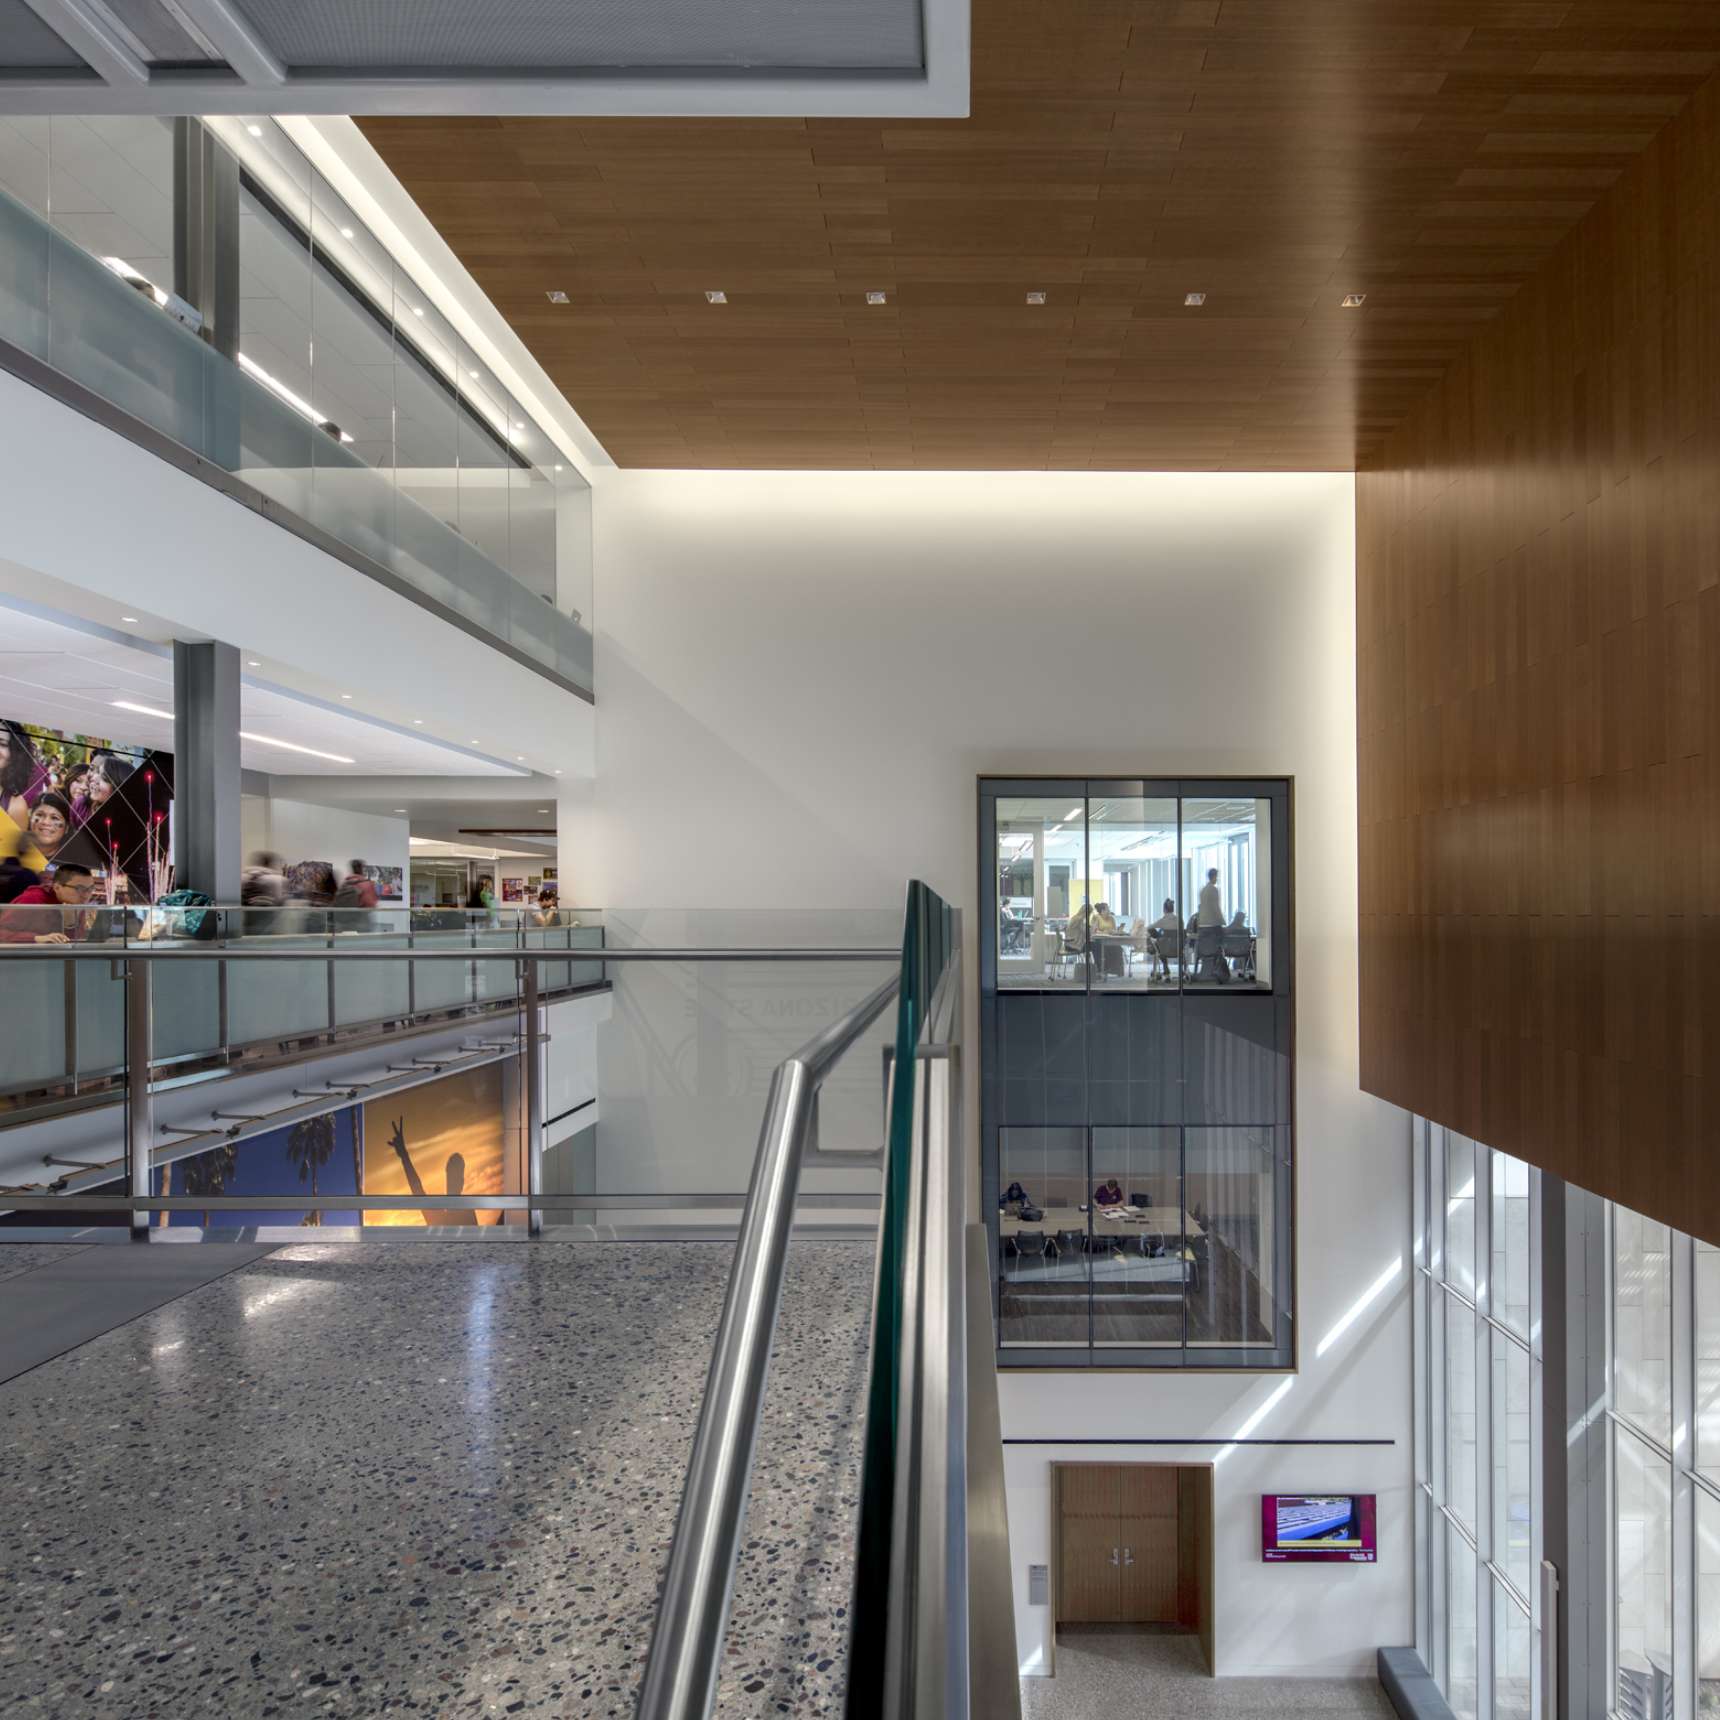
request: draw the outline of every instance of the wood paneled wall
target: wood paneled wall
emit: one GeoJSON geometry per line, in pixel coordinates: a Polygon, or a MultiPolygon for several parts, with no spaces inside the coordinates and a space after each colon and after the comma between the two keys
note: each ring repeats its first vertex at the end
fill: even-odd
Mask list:
{"type": "Polygon", "coordinates": [[[1697,1235],[1720,1242],[1720,695],[1720,92],[1711,80],[1653,142],[1358,476],[1358,648],[1362,1082],[1368,1090],[1697,1235]]]}

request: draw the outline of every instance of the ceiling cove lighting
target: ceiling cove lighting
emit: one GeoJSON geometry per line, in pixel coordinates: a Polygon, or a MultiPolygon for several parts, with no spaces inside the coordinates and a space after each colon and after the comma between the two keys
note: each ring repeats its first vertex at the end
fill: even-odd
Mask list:
{"type": "Polygon", "coordinates": [[[1341,308],[1359,308],[1363,306],[1367,297],[1366,293],[1356,292],[1344,295],[1341,308]]]}
{"type": "Polygon", "coordinates": [[[353,758],[328,752],[248,731],[239,731],[240,739],[350,766],[356,762],[353,758]]]}
{"type": "Polygon", "coordinates": [[[167,721],[174,721],[174,713],[127,700],[114,700],[109,703],[114,708],[167,721]]]}
{"type": "Polygon", "coordinates": [[[1197,308],[1204,305],[1207,296],[1205,292],[1198,291],[1185,293],[1183,303],[1186,308],[1197,308]]]}
{"type": "Polygon", "coordinates": [[[704,295],[707,302],[713,305],[725,305],[728,301],[726,291],[719,289],[715,290],[706,290],[704,295]]]}
{"type": "Polygon", "coordinates": [[[309,403],[240,351],[237,361],[242,369],[301,415],[318,427],[335,433],[342,444],[351,444],[354,439],[349,433],[341,430],[309,403]]]}
{"type": "Polygon", "coordinates": [[[865,298],[866,303],[871,306],[881,306],[887,304],[888,300],[887,292],[880,290],[866,291],[865,298]]]}

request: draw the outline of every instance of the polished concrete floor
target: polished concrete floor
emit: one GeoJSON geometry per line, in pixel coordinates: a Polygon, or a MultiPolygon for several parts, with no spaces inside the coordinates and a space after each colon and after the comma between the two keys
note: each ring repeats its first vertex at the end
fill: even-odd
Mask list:
{"type": "MultiPolygon", "coordinates": [[[[631,1715],[727,1274],[730,1248],[714,1243],[306,1244],[286,1247],[0,1386],[0,1713],[30,1716],[631,1715]]],[[[841,1708],[872,1262],[869,1244],[800,1241],[793,1246],[718,1703],[724,1716],[835,1715],[841,1708]]],[[[1,1263],[8,1317],[28,1319],[28,1273],[9,1246],[1,1263]]]]}
{"type": "Polygon", "coordinates": [[[1208,1676],[1195,1635],[1153,1632],[1120,1627],[1063,1628],[1058,1637],[1054,1678],[1026,1678],[1021,1681],[1023,1720],[1119,1720],[1120,1716],[1174,1716],[1178,1720],[1231,1720],[1270,1714],[1361,1716],[1374,1720],[1395,1720],[1395,1711],[1375,1679],[1215,1678],[1208,1676]]]}

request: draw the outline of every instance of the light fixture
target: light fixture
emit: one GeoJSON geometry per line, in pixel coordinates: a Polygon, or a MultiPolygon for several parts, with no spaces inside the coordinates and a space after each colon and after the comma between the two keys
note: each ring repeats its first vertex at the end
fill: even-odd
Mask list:
{"type": "Polygon", "coordinates": [[[241,739],[350,766],[357,761],[351,758],[248,731],[239,731],[241,739]]]}
{"type": "Polygon", "coordinates": [[[263,135],[262,126],[255,124],[248,124],[246,128],[249,134],[255,138],[259,138],[263,135]]]}
{"type": "Polygon", "coordinates": [[[468,374],[470,378],[475,379],[479,378],[480,372],[476,369],[469,369],[468,374]]]}
{"type": "Polygon", "coordinates": [[[123,623],[135,625],[140,623],[138,617],[127,615],[120,617],[123,623]]]}
{"type": "Polygon", "coordinates": [[[1081,809],[1079,804],[1068,811],[1065,815],[1064,822],[1075,819],[1080,815],[1081,809]]]}
{"type": "Polygon", "coordinates": [[[1342,300],[1342,308],[1359,308],[1366,302],[1366,293],[1347,293],[1342,300]]]}
{"type": "Polygon", "coordinates": [[[540,815],[547,815],[551,809],[546,808],[539,808],[536,812],[540,815]]]}
{"type": "Polygon", "coordinates": [[[241,369],[263,385],[297,412],[321,429],[334,431],[343,444],[352,443],[353,437],[336,426],[310,403],[252,360],[241,351],[237,356],[241,369]]]}
{"type": "Polygon", "coordinates": [[[354,228],[342,226],[339,230],[340,236],[344,239],[351,240],[355,237],[354,228]]]}
{"type": "Polygon", "coordinates": [[[472,738],[469,744],[473,746],[477,746],[481,743],[475,738],[472,738]]]}
{"type": "Polygon", "coordinates": [[[516,762],[524,762],[524,755],[516,755],[516,762]]]}
{"type": "Polygon", "coordinates": [[[247,662],[249,667],[259,667],[260,663],[259,660],[249,659],[247,662]]]}
{"type": "Polygon", "coordinates": [[[112,700],[111,707],[167,721],[174,721],[174,713],[127,700],[112,700]]]}
{"type": "Polygon", "coordinates": [[[404,814],[407,812],[407,808],[403,807],[398,807],[394,809],[396,814],[404,814]]]}
{"type": "Polygon", "coordinates": [[[344,701],[350,701],[354,695],[348,692],[344,692],[340,694],[340,698],[344,701]]]}
{"type": "Polygon", "coordinates": [[[422,318],[425,313],[423,308],[414,306],[412,309],[412,313],[415,317],[422,318]]]}
{"type": "Polygon", "coordinates": [[[560,463],[553,466],[554,473],[560,473],[563,471],[563,467],[560,463]]]}
{"type": "Polygon", "coordinates": [[[561,769],[557,769],[553,773],[556,777],[562,774],[561,769]]]}
{"type": "Polygon", "coordinates": [[[1045,305],[1047,298],[1046,292],[1035,290],[1026,292],[1026,304],[1031,305],[1045,305]]]}
{"type": "Polygon", "coordinates": [[[413,721],[414,726],[422,726],[423,720],[414,718],[413,721]]]}
{"type": "Polygon", "coordinates": [[[563,290],[556,289],[547,291],[548,301],[553,304],[564,305],[569,302],[569,295],[563,290]]]}
{"type": "Polygon", "coordinates": [[[728,303],[726,292],[722,290],[707,290],[704,295],[708,303],[715,305],[721,305],[728,303]]]}
{"type": "Polygon", "coordinates": [[[1184,305],[1189,308],[1197,308],[1204,305],[1207,296],[1205,292],[1185,292],[1184,305]]]}
{"type": "Polygon", "coordinates": [[[887,292],[880,290],[866,291],[865,298],[867,305],[879,306],[887,304],[887,292]]]}

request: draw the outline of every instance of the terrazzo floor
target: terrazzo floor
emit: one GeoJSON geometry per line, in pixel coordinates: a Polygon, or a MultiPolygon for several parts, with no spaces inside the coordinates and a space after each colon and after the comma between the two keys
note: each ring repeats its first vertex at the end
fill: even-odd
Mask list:
{"type": "MultiPolygon", "coordinates": [[[[297,1243],[0,1386],[0,1713],[27,1716],[515,1715],[631,1716],[732,1251],[723,1243],[433,1246],[297,1243]]],[[[870,1243],[805,1241],[793,1244],[718,1698],[723,1716],[834,1715],[841,1710],[872,1266],[870,1243]]]]}
{"type": "Polygon", "coordinates": [[[81,1253],[91,1244],[71,1242],[13,1243],[0,1243],[0,1282],[22,1276],[43,1266],[56,1263],[81,1253]]]}
{"type": "Polygon", "coordinates": [[[1065,1627],[1058,1636],[1054,1677],[1022,1679],[1022,1720],[1118,1720],[1122,1716],[1174,1716],[1178,1720],[1231,1720],[1281,1714],[1359,1716],[1374,1720],[1395,1720],[1395,1712],[1376,1679],[1212,1678],[1207,1673],[1195,1635],[1088,1626],[1073,1630],[1065,1627]]]}

